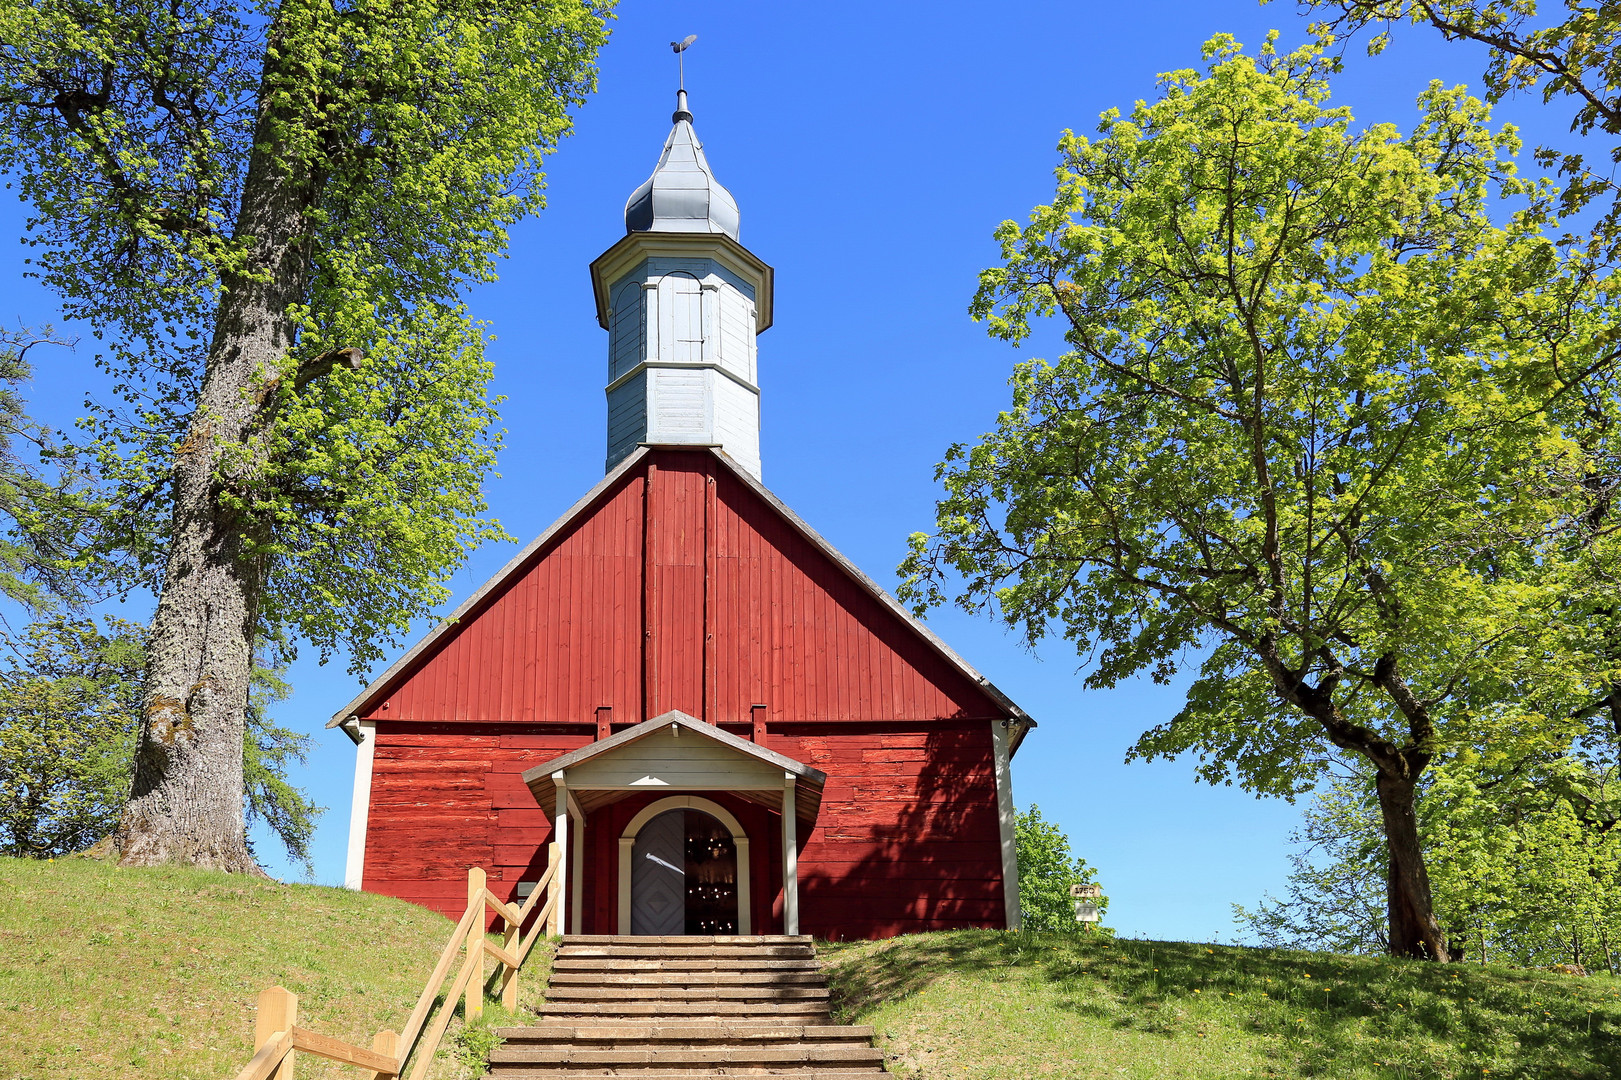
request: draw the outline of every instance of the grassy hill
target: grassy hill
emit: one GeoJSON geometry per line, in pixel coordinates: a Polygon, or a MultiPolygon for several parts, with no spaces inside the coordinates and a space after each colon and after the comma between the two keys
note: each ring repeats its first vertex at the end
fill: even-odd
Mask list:
{"type": "MultiPolygon", "coordinates": [[[[259,990],[278,983],[300,995],[300,1025],[366,1045],[379,1028],[401,1028],[453,925],[435,913],[401,901],[335,888],[274,883],[218,873],[183,869],[123,870],[85,858],[46,862],[0,858],[0,1080],[96,1080],[137,1076],[154,1080],[229,1080],[251,1057],[254,1007],[259,990]]],[[[300,1079],[361,1076],[361,1071],[301,1055],[297,1068],[300,1079]]],[[[442,1050],[435,1077],[457,1077],[465,1073],[453,1055],[442,1050]]],[[[544,956],[532,957],[530,988],[544,985],[544,956]]]]}
{"type": "Polygon", "coordinates": [[[1621,1076],[1621,982],[1608,976],[1585,978],[1505,968],[1179,943],[965,931],[823,947],[842,1020],[876,1024],[893,1073],[928,1078],[1020,1078],[1323,1077],[1362,1080],[1611,1080],[1621,1076]]]}
{"type": "MultiPolygon", "coordinates": [[[[1448,965],[1192,944],[964,931],[873,942],[824,944],[841,1019],[876,1024],[893,1072],[926,1080],[1042,1077],[1141,1078],[1321,1077],[1350,1080],[1607,1080],[1621,1075],[1621,980],[1458,964],[1448,965]]],[[[362,1043],[380,1028],[401,1026],[452,925],[446,919],[408,903],[339,889],[274,883],[188,869],[123,870],[80,858],[50,863],[0,859],[0,1080],[112,1079],[228,1080],[251,1054],[254,1000],[263,987],[278,983],[300,994],[303,1026],[362,1043]]],[[[297,1066],[301,1080],[362,1074],[305,1055],[297,1066]]],[[[537,953],[526,976],[526,1000],[545,984],[545,957],[537,953]]],[[[442,1052],[434,1076],[446,1080],[466,1075],[454,1052],[442,1052]]]]}

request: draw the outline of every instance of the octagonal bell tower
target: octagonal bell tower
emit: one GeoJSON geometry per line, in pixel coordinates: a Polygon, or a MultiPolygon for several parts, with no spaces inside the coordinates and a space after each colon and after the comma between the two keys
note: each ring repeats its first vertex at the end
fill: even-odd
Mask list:
{"type": "Polygon", "coordinates": [[[678,91],[672,129],[652,176],[632,194],[624,210],[627,235],[592,263],[591,271],[599,322],[609,333],[607,469],[611,469],[640,444],[685,444],[718,446],[758,479],[760,470],[756,335],[771,326],[773,270],[739,242],[739,212],[733,196],[715,180],[693,128],[685,90],[678,91]]]}

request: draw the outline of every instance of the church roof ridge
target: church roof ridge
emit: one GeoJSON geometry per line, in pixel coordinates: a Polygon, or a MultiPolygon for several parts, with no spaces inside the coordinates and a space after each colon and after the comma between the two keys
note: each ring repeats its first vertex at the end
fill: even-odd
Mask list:
{"type": "Polygon", "coordinates": [[[479,609],[480,605],[526,565],[654,450],[668,449],[709,452],[738,479],[871,596],[898,618],[934,651],[1008,713],[1011,751],[1016,751],[1029,729],[1037,725],[1034,719],[947,644],[909,610],[847,558],[762,483],[719,448],[686,446],[662,447],[643,445],[616,465],[595,486],[518,553],[331,718],[326,727],[337,727],[370,703],[402,676],[443,636],[479,609]]]}

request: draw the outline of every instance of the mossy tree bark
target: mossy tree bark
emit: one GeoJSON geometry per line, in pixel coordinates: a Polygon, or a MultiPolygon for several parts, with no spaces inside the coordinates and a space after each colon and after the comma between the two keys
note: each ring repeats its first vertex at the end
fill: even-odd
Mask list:
{"type": "MultiPolygon", "coordinates": [[[[306,297],[310,267],[308,218],[318,187],[310,175],[295,173],[273,153],[276,114],[262,109],[233,235],[255,238],[250,259],[225,281],[197,408],[174,459],[170,545],[149,644],[146,692],[132,794],[113,841],[122,863],[136,865],[180,862],[231,871],[257,871],[244,834],[242,749],[264,573],[255,548],[265,540],[264,529],[238,506],[253,486],[282,368],[296,344],[297,326],[288,312],[306,297]]],[[[264,86],[278,82],[273,59],[267,61],[264,86]]]]}

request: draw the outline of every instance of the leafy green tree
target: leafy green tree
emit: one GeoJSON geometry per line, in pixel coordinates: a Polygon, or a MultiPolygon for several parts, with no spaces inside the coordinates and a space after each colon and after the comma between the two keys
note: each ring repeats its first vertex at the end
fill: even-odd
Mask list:
{"type": "MultiPolygon", "coordinates": [[[[104,840],[115,828],[129,795],[142,698],[141,679],[146,662],[142,627],[111,617],[103,631],[93,620],[56,613],[35,620],[21,634],[5,638],[7,665],[0,673],[0,854],[29,857],[54,857],[85,850],[104,840]]],[[[246,824],[265,823],[294,861],[311,870],[309,844],[321,810],[287,779],[291,767],[305,760],[310,739],[273,722],[267,707],[285,698],[288,689],[277,672],[256,668],[243,751],[246,824]]]]}
{"type": "Polygon", "coordinates": [[[145,661],[138,626],[110,618],[105,635],[92,621],[55,616],[40,619],[11,641],[7,666],[0,674],[0,854],[28,857],[60,856],[85,849],[109,834],[116,824],[130,789],[130,764],[141,697],[140,680],[145,661]]]}
{"type": "Polygon", "coordinates": [[[72,343],[46,329],[40,331],[0,329],[0,516],[6,531],[0,538],[0,594],[36,613],[64,600],[78,602],[91,598],[97,589],[117,580],[123,562],[89,557],[104,507],[96,501],[94,489],[68,459],[64,459],[53,433],[27,415],[20,387],[33,376],[28,354],[40,345],[65,346],[72,343]]]}
{"type": "Polygon", "coordinates": [[[1597,269],[1543,234],[1554,192],[1515,174],[1513,131],[1490,129],[1486,107],[1460,90],[1433,86],[1420,97],[1422,121],[1406,135],[1383,123],[1356,128],[1348,110],[1329,106],[1324,43],[1252,59],[1224,35],[1207,44],[1208,70],[1166,74],[1159,99],[1103,116],[1096,141],[1065,133],[1056,200],[999,229],[1004,265],[984,271],[973,309],[995,336],[1019,343],[1043,315],[1060,318],[1070,352],[1015,368],[1012,407],[975,446],[954,446],[937,472],[945,487],[933,535],[914,535],[902,593],[921,610],[953,596],[966,610],[996,612],[1031,642],[1062,634],[1093,662],[1086,685],[1105,688],[1142,671],[1163,682],[1190,661],[1200,666],[1180,714],[1141,736],[1132,758],[1199,753],[1201,778],[1290,798],[1319,782],[1335,754],[1364,762],[1374,773],[1384,835],[1388,939],[1393,953],[1447,959],[1418,830],[1417,803],[1425,770],[1450,748],[1485,741],[1512,758],[1569,742],[1569,712],[1608,672],[1590,646],[1605,635],[1609,539],[1590,513],[1615,490],[1607,428],[1587,421],[1587,404],[1613,407],[1617,350],[1597,269]],[[1517,201],[1502,227],[1487,216],[1499,195],[1517,201]]]}
{"type": "MultiPolygon", "coordinates": [[[[1436,906],[1451,940],[1469,959],[1537,966],[1564,963],[1617,970],[1616,948],[1621,942],[1621,832],[1588,827],[1576,818],[1570,803],[1552,792],[1553,773],[1573,767],[1569,760],[1555,760],[1507,775],[1483,771],[1472,753],[1434,768],[1426,781],[1420,826],[1430,863],[1436,906]]],[[[1341,777],[1315,795],[1298,833],[1285,898],[1266,897],[1253,911],[1234,904],[1235,918],[1267,945],[1370,954],[1385,948],[1377,903],[1383,887],[1382,831],[1379,809],[1370,776],[1341,777]]]]}
{"type": "Polygon", "coordinates": [[[443,582],[478,541],[505,535],[485,514],[481,488],[497,443],[483,332],[462,304],[468,286],[492,279],[511,225],[542,207],[540,161],[570,128],[569,110],[592,89],[608,3],[589,0],[520,2],[289,0],[0,0],[0,161],[30,205],[35,274],[61,297],[63,313],[94,328],[117,395],[86,418],[86,451],[116,492],[109,544],[136,555],[156,593],[132,796],[113,840],[125,863],[187,862],[240,871],[255,867],[243,839],[243,747],[255,650],[304,639],[326,655],[346,647],[358,671],[448,595],[443,582]]]}
{"type": "MultiPolygon", "coordinates": [[[[1019,879],[1019,899],[1024,930],[1074,932],[1083,928],[1076,918],[1071,893],[1072,886],[1097,884],[1095,868],[1088,866],[1084,859],[1073,855],[1068,837],[1057,824],[1043,819],[1037,806],[1033,803],[1028,811],[1015,815],[1015,832],[1019,879]]],[[[1095,901],[1100,913],[1106,912],[1108,899],[1104,896],[1095,901]]]]}
{"type": "Polygon", "coordinates": [[[1349,37],[1369,27],[1376,28],[1367,45],[1370,56],[1384,51],[1397,24],[1429,25],[1449,41],[1472,42],[1487,47],[1489,60],[1483,75],[1488,101],[1495,102],[1515,93],[1536,92],[1546,105],[1560,99],[1574,106],[1569,130],[1587,139],[1608,135],[1607,163],[1594,172],[1584,152],[1538,149],[1538,159],[1556,167],[1565,180],[1561,211],[1567,217],[1596,204],[1600,215],[1592,234],[1600,249],[1613,256],[1621,243],[1621,187],[1614,169],[1621,164],[1621,30],[1621,3],[1611,0],[1563,3],[1563,18],[1540,16],[1536,0],[1300,0],[1300,7],[1325,15],[1319,27],[1334,36],[1349,37]]]}
{"type": "Polygon", "coordinates": [[[1365,778],[1336,777],[1314,795],[1303,816],[1303,824],[1288,837],[1295,850],[1288,857],[1291,867],[1284,898],[1267,895],[1252,909],[1233,904],[1234,920],[1269,947],[1370,955],[1388,951],[1388,925],[1386,917],[1384,844],[1376,795],[1365,778]]]}
{"type": "Polygon", "coordinates": [[[317,819],[324,812],[287,778],[291,767],[305,763],[311,738],[276,724],[269,714],[270,706],[287,699],[291,692],[280,671],[255,666],[246,722],[247,735],[243,749],[245,816],[249,826],[261,820],[277,838],[291,860],[302,867],[306,873],[314,873],[310,847],[317,819]]]}
{"type": "MultiPolygon", "coordinates": [[[[1594,212],[1590,251],[1612,262],[1621,251],[1621,186],[1615,173],[1621,158],[1621,4],[1608,0],[1594,4],[1566,2],[1560,15],[1542,14],[1533,0],[1302,0],[1301,6],[1324,17],[1314,28],[1342,46],[1362,31],[1373,31],[1366,47],[1370,56],[1383,52],[1400,24],[1428,25],[1448,40],[1485,46],[1489,60],[1483,74],[1487,101],[1496,102],[1516,93],[1539,93],[1545,104],[1565,103],[1574,107],[1569,129],[1585,143],[1598,143],[1608,164],[1594,166],[1583,151],[1540,148],[1535,153],[1541,163],[1557,167],[1565,182],[1559,197],[1559,213],[1566,218],[1594,212]]],[[[1594,768],[1571,770],[1549,779],[1562,787],[1579,819],[1612,827],[1621,822],[1621,792],[1614,783],[1594,787],[1595,780],[1612,773],[1621,758],[1621,679],[1598,680],[1591,697],[1578,712],[1587,725],[1579,753],[1589,759],[1596,754],[1607,763],[1594,768]]],[[[1588,392],[1585,406],[1586,450],[1592,454],[1614,444],[1615,401],[1588,392]]],[[[1605,636],[1595,643],[1606,667],[1615,671],[1621,658],[1621,639],[1613,597],[1597,597],[1588,615],[1605,636]]],[[[1589,511],[1596,529],[1614,516],[1612,501],[1602,490],[1618,469],[1611,460],[1591,469],[1589,482],[1596,489],[1589,511]]]]}

